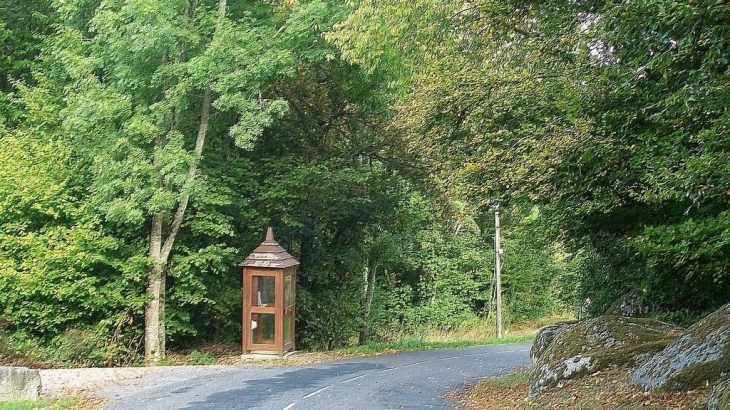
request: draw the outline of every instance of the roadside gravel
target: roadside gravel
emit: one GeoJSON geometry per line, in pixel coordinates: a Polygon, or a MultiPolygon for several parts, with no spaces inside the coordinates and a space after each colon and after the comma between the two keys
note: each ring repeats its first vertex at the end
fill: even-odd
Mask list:
{"type": "Polygon", "coordinates": [[[112,386],[131,379],[138,379],[147,374],[156,373],[163,375],[167,372],[174,371],[173,368],[163,367],[137,367],[133,368],[89,368],[67,369],[55,369],[39,370],[42,384],[41,396],[48,398],[62,397],[72,395],[85,395],[100,388],[112,386]]]}
{"type": "Polygon", "coordinates": [[[49,369],[39,370],[42,384],[41,396],[47,398],[66,397],[72,395],[87,397],[93,397],[95,391],[106,390],[115,386],[121,387],[129,385],[149,374],[158,374],[160,379],[167,378],[174,378],[176,374],[185,373],[194,369],[208,368],[221,370],[235,368],[270,367],[300,365],[332,361],[349,357],[350,356],[331,352],[329,353],[299,353],[283,358],[261,355],[252,355],[244,360],[239,356],[231,356],[218,359],[220,365],[206,366],[197,365],[153,367],[84,368],[66,369],[49,369]]]}

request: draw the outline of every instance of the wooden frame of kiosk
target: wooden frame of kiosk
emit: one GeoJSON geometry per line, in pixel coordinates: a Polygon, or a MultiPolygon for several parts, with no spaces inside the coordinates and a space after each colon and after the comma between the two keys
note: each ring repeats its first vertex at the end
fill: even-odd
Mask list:
{"type": "Polygon", "coordinates": [[[287,352],[294,351],[296,275],[296,268],[300,263],[275,241],[272,228],[268,228],[265,241],[257,248],[239,265],[243,268],[243,337],[242,348],[243,354],[258,353],[274,353],[282,356],[287,352]]]}

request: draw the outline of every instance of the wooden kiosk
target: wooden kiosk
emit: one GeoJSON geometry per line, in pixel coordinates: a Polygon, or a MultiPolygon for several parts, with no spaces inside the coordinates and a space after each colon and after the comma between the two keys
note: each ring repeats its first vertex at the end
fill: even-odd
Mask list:
{"type": "Polygon", "coordinates": [[[299,262],[274,240],[273,231],[269,226],[265,241],[258,247],[239,265],[243,268],[243,337],[242,350],[243,354],[258,353],[274,353],[282,356],[287,352],[294,350],[296,271],[299,262]]]}

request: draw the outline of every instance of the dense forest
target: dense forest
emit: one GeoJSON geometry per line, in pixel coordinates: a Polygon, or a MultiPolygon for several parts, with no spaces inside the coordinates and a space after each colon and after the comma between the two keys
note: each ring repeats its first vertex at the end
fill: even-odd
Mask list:
{"type": "Polygon", "coordinates": [[[297,276],[297,347],[323,350],[390,339],[394,334],[494,323],[494,204],[500,201],[503,220],[503,294],[506,324],[575,311],[579,304],[599,313],[619,296],[634,290],[664,318],[685,322],[730,300],[730,6],[724,0],[539,0],[247,0],[4,0],[0,10],[0,356],[35,351],[43,362],[115,365],[164,358],[165,350],[209,343],[241,343],[241,260],[262,241],[266,227],[273,226],[278,242],[301,262],[297,276]]]}

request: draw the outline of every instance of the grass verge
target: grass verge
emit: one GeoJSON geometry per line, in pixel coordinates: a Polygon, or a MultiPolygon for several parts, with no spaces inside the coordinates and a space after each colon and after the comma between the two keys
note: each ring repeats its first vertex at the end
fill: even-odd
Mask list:
{"type": "Polygon", "coordinates": [[[31,401],[16,401],[0,402],[0,410],[37,410],[41,409],[46,410],[57,410],[72,409],[79,404],[82,400],[75,397],[70,398],[54,399],[46,399],[31,401]]]}
{"type": "Polygon", "coordinates": [[[454,329],[447,331],[439,329],[425,329],[413,334],[397,334],[390,337],[385,343],[373,343],[362,346],[352,346],[337,350],[338,354],[355,355],[367,355],[389,353],[401,351],[423,350],[447,348],[458,348],[474,346],[531,342],[534,338],[538,329],[547,324],[570,319],[566,316],[554,316],[537,321],[515,324],[511,324],[505,332],[505,336],[499,339],[494,337],[495,329],[494,322],[479,321],[467,323],[454,329]]]}
{"type": "Polygon", "coordinates": [[[534,333],[532,334],[510,335],[500,339],[492,338],[477,340],[434,341],[426,339],[411,339],[405,338],[396,342],[386,343],[376,343],[339,349],[337,353],[356,356],[365,355],[371,355],[407,351],[454,348],[459,348],[486,345],[507,344],[529,342],[534,339],[534,333]]]}

